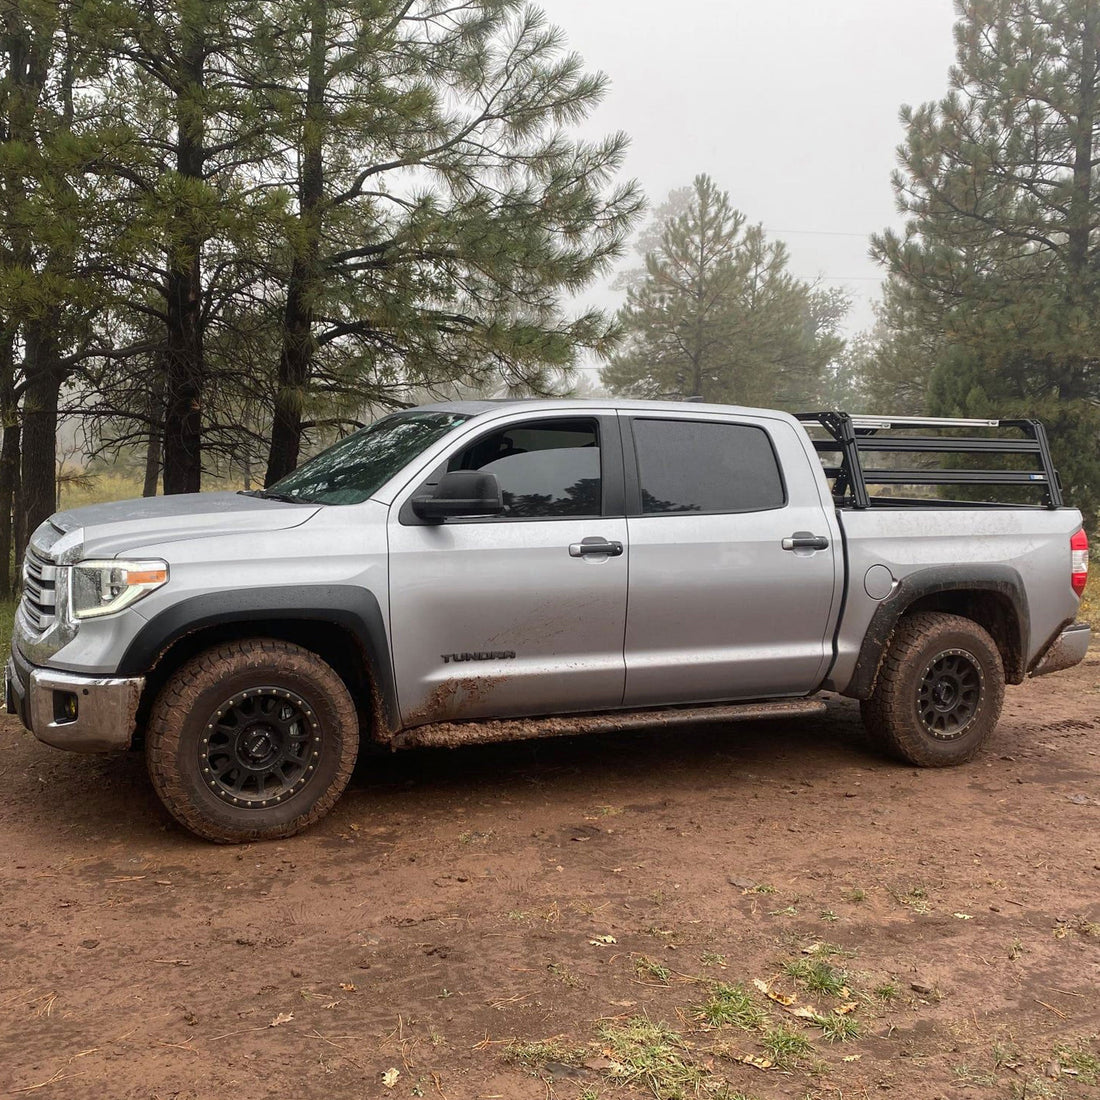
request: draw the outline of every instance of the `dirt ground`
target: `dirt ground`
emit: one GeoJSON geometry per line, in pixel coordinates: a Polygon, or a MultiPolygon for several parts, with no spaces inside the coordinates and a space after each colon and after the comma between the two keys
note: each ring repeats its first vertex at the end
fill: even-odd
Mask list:
{"type": "Polygon", "coordinates": [[[0,1095],[124,1098],[294,1097],[609,1098],[633,1095],[780,1098],[1100,1096],[1100,650],[1081,667],[1010,691],[998,738],[980,759],[957,770],[919,771],[882,760],[862,746],[857,707],[837,698],[824,717],[400,754],[365,763],[334,813],[309,833],[283,843],[224,849],[196,841],[170,822],[148,787],[141,758],[76,758],[41,746],[6,718],[0,739],[0,1095]]]}

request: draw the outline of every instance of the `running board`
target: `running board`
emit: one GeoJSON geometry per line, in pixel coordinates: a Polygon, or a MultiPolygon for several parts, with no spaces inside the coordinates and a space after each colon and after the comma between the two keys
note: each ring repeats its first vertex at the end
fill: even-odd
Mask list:
{"type": "Polygon", "coordinates": [[[705,722],[724,722],[797,717],[823,713],[827,708],[823,701],[816,699],[796,699],[779,701],[623,711],[538,718],[470,721],[433,723],[405,730],[392,737],[392,748],[449,747],[602,732],[613,732],[668,727],[705,722]]]}

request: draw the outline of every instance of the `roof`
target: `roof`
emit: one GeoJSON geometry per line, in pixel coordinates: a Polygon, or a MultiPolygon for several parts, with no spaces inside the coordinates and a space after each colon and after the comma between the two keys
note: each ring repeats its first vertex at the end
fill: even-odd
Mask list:
{"type": "Polygon", "coordinates": [[[585,399],[563,398],[529,398],[449,401],[417,406],[417,410],[462,413],[471,416],[503,411],[511,407],[537,412],[554,412],[615,409],[678,414],[708,412],[727,415],[735,413],[759,416],[784,417],[789,415],[776,410],[688,401],[642,400],[608,397],[585,399]]]}

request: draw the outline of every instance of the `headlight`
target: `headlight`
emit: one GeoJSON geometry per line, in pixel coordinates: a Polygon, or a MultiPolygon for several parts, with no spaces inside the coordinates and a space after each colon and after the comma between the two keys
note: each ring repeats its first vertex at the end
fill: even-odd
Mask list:
{"type": "Polygon", "coordinates": [[[86,560],[71,567],[71,610],[74,618],[83,619],[113,614],[122,610],[168,581],[168,564],[163,561],[86,560]]]}

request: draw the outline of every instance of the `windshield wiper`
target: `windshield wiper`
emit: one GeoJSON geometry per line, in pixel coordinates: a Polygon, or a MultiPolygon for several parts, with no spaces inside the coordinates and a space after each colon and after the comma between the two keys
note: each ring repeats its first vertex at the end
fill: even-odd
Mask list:
{"type": "Polygon", "coordinates": [[[300,504],[307,504],[316,503],[305,498],[283,493],[274,493],[263,490],[249,491],[240,490],[237,495],[247,495],[259,498],[281,502],[300,504]]]}

